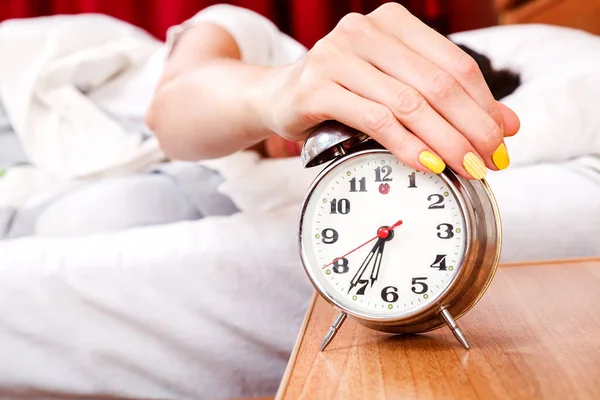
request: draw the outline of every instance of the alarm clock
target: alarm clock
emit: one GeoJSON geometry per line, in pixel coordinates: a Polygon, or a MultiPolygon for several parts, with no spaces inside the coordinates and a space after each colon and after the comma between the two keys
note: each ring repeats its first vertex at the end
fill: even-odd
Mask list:
{"type": "Polygon", "coordinates": [[[302,206],[299,224],[299,244],[300,256],[307,275],[318,293],[339,311],[321,346],[321,352],[330,343],[347,317],[371,329],[396,334],[410,334],[431,331],[447,325],[461,344],[468,350],[469,343],[456,321],[476,304],[491,283],[497,267],[501,250],[501,219],[493,193],[485,180],[467,180],[447,168],[440,174],[419,171],[405,164],[367,135],[335,121],[327,121],[314,130],[303,143],[301,158],[305,169],[328,163],[311,184],[302,206]]]}

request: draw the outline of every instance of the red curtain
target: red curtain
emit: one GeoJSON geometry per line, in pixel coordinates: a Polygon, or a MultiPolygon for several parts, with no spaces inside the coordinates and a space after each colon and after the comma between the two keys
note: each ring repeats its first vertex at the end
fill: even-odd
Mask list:
{"type": "MultiPolygon", "coordinates": [[[[190,17],[203,8],[218,3],[228,3],[254,10],[275,22],[281,29],[309,47],[332,29],[342,16],[349,12],[368,13],[389,0],[233,0],[226,1],[210,0],[125,0],[117,1],[95,0],[0,0],[0,19],[29,17],[55,14],[100,13],[107,14],[142,27],[162,40],[168,27],[179,23],[190,17]]],[[[456,29],[449,17],[457,7],[451,7],[452,0],[406,0],[398,2],[403,4],[414,14],[444,34],[456,29]]],[[[456,0],[460,3],[481,3],[481,0],[456,0]]],[[[462,6],[457,8],[465,10],[462,6]]]]}

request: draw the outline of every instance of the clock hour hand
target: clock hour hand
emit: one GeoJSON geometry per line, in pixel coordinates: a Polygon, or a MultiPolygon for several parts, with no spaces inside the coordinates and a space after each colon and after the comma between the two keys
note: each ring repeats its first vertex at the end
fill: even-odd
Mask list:
{"type": "Polygon", "coordinates": [[[370,279],[371,288],[377,279],[379,274],[384,248],[386,241],[382,239],[381,243],[377,250],[375,257],[375,261],[370,279]]]}
{"type": "Polygon", "coordinates": [[[348,294],[356,286],[376,253],[383,242],[383,239],[379,238],[372,249],[367,256],[354,276],[350,282],[350,286],[348,290],[348,294]]]}

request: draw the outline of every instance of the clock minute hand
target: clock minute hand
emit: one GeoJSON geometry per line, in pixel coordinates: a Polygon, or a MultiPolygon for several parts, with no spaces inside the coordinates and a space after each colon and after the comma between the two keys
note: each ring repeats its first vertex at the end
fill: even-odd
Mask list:
{"type": "Polygon", "coordinates": [[[348,290],[348,293],[357,285],[364,272],[368,266],[381,245],[384,239],[379,238],[372,249],[367,256],[354,276],[350,282],[350,286],[348,290]]]}
{"type": "Polygon", "coordinates": [[[371,288],[377,279],[379,274],[384,249],[386,241],[382,240],[380,245],[377,251],[373,268],[370,279],[371,288]]]}
{"type": "Polygon", "coordinates": [[[378,231],[378,236],[382,242],[378,249],[370,279],[371,287],[373,286],[378,277],[382,260],[385,242],[391,240],[393,236],[393,230],[404,223],[401,219],[391,226],[387,227],[381,227],[378,231]]]}

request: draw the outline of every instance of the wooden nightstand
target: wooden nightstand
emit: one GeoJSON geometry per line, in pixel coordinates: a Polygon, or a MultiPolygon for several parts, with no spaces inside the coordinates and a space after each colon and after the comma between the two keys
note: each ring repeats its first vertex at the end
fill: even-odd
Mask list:
{"type": "Polygon", "coordinates": [[[430,399],[434,398],[473,399],[511,398],[516,399],[600,399],[600,258],[583,260],[507,265],[500,267],[490,289],[477,306],[461,319],[461,324],[471,344],[471,350],[465,351],[447,328],[417,336],[393,336],[371,331],[348,320],[325,352],[318,351],[322,338],[337,313],[322,298],[315,298],[309,310],[278,394],[277,399],[430,399]]]}

